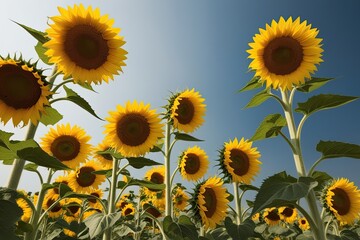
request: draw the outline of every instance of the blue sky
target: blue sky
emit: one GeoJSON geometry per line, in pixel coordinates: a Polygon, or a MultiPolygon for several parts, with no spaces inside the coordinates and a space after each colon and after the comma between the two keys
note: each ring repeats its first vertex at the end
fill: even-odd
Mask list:
{"type": "MultiPolygon", "coordinates": [[[[273,19],[278,20],[280,16],[299,18],[307,21],[320,30],[318,37],[323,38],[323,61],[314,76],[337,78],[324,87],[310,94],[296,94],[295,101],[304,102],[308,96],[323,93],[330,93],[354,96],[360,96],[360,83],[358,75],[360,50],[360,35],[358,30],[360,2],[355,0],[351,1],[234,1],[208,1],[202,0],[158,1],[44,1],[10,1],[0,9],[0,27],[2,34],[0,41],[0,55],[20,53],[27,59],[37,59],[33,46],[37,43],[32,37],[14,23],[10,19],[43,31],[47,28],[48,16],[58,15],[57,6],[65,7],[77,3],[99,7],[102,14],[107,14],[116,21],[114,26],[122,28],[121,34],[127,42],[123,47],[129,52],[124,73],[116,77],[114,82],[94,87],[98,93],[73,88],[89,102],[100,117],[108,117],[108,111],[115,109],[116,105],[135,100],[143,101],[162,112],[161,106],[165,105],[170,93],[189,88],[194,88],[200,92],[206,100],[207,112],[204,125],[192,135],[206,141],[197,144],[208,153],[212,168],[206,176],[213,176],[219,172],[214,167],[218,149],[227,141],[234,138],[250,138],[264,117],[272,113],[282,113],[277,101],[269,100],[257,108],[243,109],[255,92],[236,93],[252,78],[252,73],[248,73],[249,58],[246,52],[254,34],[273,19]]],[[[320,140],[333,140],[359,144],[360,140],[360,100],[338,108],[319,112],[310,117],[303,128],[302,147],[307,170],[320,155],[314,148],[320,140]]],[[[262,169],[253,184],[259,186],[264,178],[284,170],[293,175],[296,173],[290,150],[281,137],[256,142],[252,144],[261,152],[262,169]]],[[[92,138],[91,143],[95,145],[103,139],[104,122],[94,118],[75,105],[65,102],[54,103],[54,107],[65,116],[61,122],[81,125],[92,138]]],[[[334,177],[346,177],[360,186],[358,171],[360,163],[357,159],[342,158],[328,160],[319,165],[318,170],[327,172],[334,177]]],[[[33,173],[25,172],[19,186],[32,191],[38,189],[36,177],[33,173]]],[[[0,187],[6,184],[12,167],[0,165],[0,187]]],[[[8,123],[0,129],[15,132],[14,139],[22,139],[26,129],[15,129],[8,123]]],[[[174,169],[178,154],[193,143],[182,143],[175,146],[172,158],[174,169]]],[[[36,140],[47,132],[48,128],[40,126],[36,135],[36,140]]],[[[161,162],[163,158],[159,155],[150,155],[155,160],[161,162]]],[[[133,171],[139,177],[143,176],[143,171],[133,171]]],[[[301,115],[296,115],[297,122],[301,115]]],[[[51,69],[44,72],[50,74],[51,69]]]]}

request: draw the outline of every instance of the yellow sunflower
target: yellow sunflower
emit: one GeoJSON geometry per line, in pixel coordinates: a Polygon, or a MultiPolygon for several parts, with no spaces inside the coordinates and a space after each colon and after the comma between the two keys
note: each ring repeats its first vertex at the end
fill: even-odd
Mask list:
{"type": "Polygon", "coordinates": [[[290,89],[295,86],[305,83],[305,78],[310,78],[313,73],[317,70],[316,64],[323,62],[321,58],[323,50],[320,43],[323,39],[317,38],[318,32],[317,28],[311,28],[311,24],[307,25],[307,21],[300,22],[300,17],[293,21],[291,17],[286,20],[281,16],[279,22],[272,21],[271,26],[267,24],[265,29],[259,29],[259,33],[253,37],[253,42],[248,45],[252,48],[247,50],[250,59],[253,59],[249,66],[251,69],[255,70],[255,76],[259,76],[261,80],[266,82],[266,88],[271,86],[275,89],[279,88],[283,90],[290,89]]]}
{"type": "Polygon", "coordinates": [[[252,217],[252,221],[255,221],[253,222],[258,223],[260,221],[260,217],[261,217],[260,213],[255,213],[252,217]]]}
{"type": "Polygon", "coordinates": [[[80,167],[75,171],[69,174],[69,186],[76,192],[83,193],[87,193],[92,192],[99,187],[100,184],[104,182],[106,178],[104,175],[96,174],[92,173],[92,172],[101,170],[102,169],[100,164],[93,160],[87,162],[80,167]]]}
{"type": "Polygon", "coordinates": [[[134,215],[135,213],[135,208],[133,204],[131,203],[128,204],[123,208],[121,212],[123,216],[134,215]]]}
{"type": "Polygon", "coordinates": [[[77,234],[74,232],[68,229],[64,228],[63,231],[65,235],[73,238],[76,238],[77,234]]]}
{"type": "Polygon", "coordinates": [[[99,204],[99,201],[96,199],[98,198],[101,199],[104,193],[103,192],[101,189],[94,189],[88,192],[88,194],[92,196],[93,196],[95,197],[91,197],[89,196],[87,200],[88,200],[90,206],[93,207],[98,204],[99,204]],[[97,198],[95,198],[96,196],[97,198]]]}
{"type": "Polygon", "coordinates": [[[49,49],[44,53],[50,58],[49,62],[57,65],[58,71],[63,73],[65,78],[72,76],[75,82],[100,83],[104,80],[106,83],[122,70],[122,66],[126,65],[124,62],[127,52],[121,48],[125,43],[123,37],[119,36],[120,29],[112,27],[114,21],[106,15],[101,16],[99,8],[93,9],[90,5],[87,9],[81,4],[66,9],[58,7],[60,15],[49,18],[54,22],[46,31],[50,40],[44,44],[44,47],[49,49]]]}
{"type": "Polygon", "coordinates": [[[194,131],[203,124],[206,109],[206,105],[204,103],[205,99],[201,96],[199,92],[195,92],[195,89],[188,89],[171,97],[170,102],[168,109],[170,117],[173,123],[174,128],[184,132],[189,133],[194,131]]]}
{"type": "Polygon", "coordinates": [[[42,71],[36,69],[35,66],[25,62],[20,59],[4,59],[0,57],[0,121],[5,124],[12,118],[13,125],[16,126],[22,122],[26,126],[30,121],[35,125],[37,125],[41,115],[45,112],[45,106],[50,104],[49,103],[48,99],[51,94],[49,90],[49,86],[45,84],[44,79],[42,75],[42,71]]]}
{"type": "Polygon", "coordinates": [[[163,138],[163,124],[161,124],[161,119],[155,110],[150,110],[150,104],[145,105],[143,102],[138,103],[135,100],[132,104],[129,100],[124,107],[118,104],[117,111],[110,112],[110,117],[105,119],[110,123],[106,125],[105,134],[106,134],[105,139],[106,144],[110,145],[118,151],[124,156],[129,157],[137,157],[146,153],[156,144],[159,138],[163,138]]]}
{"type": "Polygon", "coordinates": [[[258,148],[252,148],[252,142],[243,138],[239,142],[237,138],[233,139],[235,140],[224,143],[224,147],[222,151],[220,151],[220,167],[223,173],[227,179],[232,181],[241,183],[250,184],[253,179],[258,173],[260,170],[260,166],[261,162],[258,160],[261,156],[257,149],[258,148]]]}
{"type": "Polygon", "coordinates": [[[195,216],[199,219],[199,215],[202,223],[205,229],[212,229],[216,227],[216,224],[219,224],[227,215],[227,210],[229,201],[227,198],[229,195],[226,190],[221,179],[217,177],[212,177],[197,186],[194,198],[192,202],[192,209],[195,210],[195,216]]]}
{"type": "Polygon", "coordinates": [[[180,211],[184,211],[185,209],[188,205],[188,200],[190,199],[189,197],[183,189],[179,187],[177,187],[173,196],[173,201],[175,209],[179,210],[180,211]]]}
{"type": "Polygon", "coordinates": [[[81,199],[75,198],[66,198],[68,199],[64,199],[64,201],[63,205],[66,210],[65,211],[63,218],[66,222],[70,224],[71,222],[76,221],[78,220],[81,214],[83,201],[81,199]]]}
{"type": "Polygon", "coordinates": [[[28,203],[22,198],[17,198],[16,201],[17,205],[22,209],[23,213],[21,216],[21,221],[26,222],[28,223],[32,215],[32,210],[28,203]]]}
{"type": "Polygon", "coordinates": [[[193,146],[195,147],[190,147],[185,151],[182,153],[180,158],[179,165],[180,173],[183,178],[189,181],[196,181],[205,175],[208,169],[209,161],[208,162],[208,157],[205,151],[199,147],[197,146],[193,146]]]}
{"type": "Polygon", "coordinates": [[[286,222],[290,224],[291,224],[296,220],[298,216],[297,210],[298,209],[287,206],[283,206],[285,207],[280,207],[278,211],[280,215],[280,218],[286,222]]]}
{"type": "MultiPolygon", "coordinates": [[[[162,164],[162,166],[154,167],[150,168],[145,174],[145,179],[153,183],[158,184],[163,184],[165,180],[165,168],[162,164]]],[[[144,187],[143,190],[143,194],[144,194],[149,197],[151,197],[159,192],[159,190],[147,188],[148,187],[144,187]]]]}
{"type": "Polygon", "coordinates": [[[349,182],[349,179],[341,178],[337,180],[333,180],[325,190],[324,199],[324,204],[327,210],[331,212],[337,219],[341,224],[351,224],[359,217],[360,211],[360,190],[355,186],[353,182],[349,182]]]}
{"type": "Polygon", "coordinates": [[[76,125],[75,124],[72,128],[69,123],[65,125],[61,124],[57,125],[56,128],[51,128],[48,133],[41,138],[42,142],[40,144],[44,151],[53,156],[70,168],[74,169],[82,163],[86,161],[93,147],[88,143],[91,137],[87,135],[83,129],[76,125]]]}
{"type": "Polygon", "coordinates": [[[105,151],[111,149],[111,147],[107,144],[103,142],[101,143],[99,143],[94,149],[94,153],[93,157],[102,164],[104,170],[112,169],[113,165],[113,159],[111,155],[109,154],[99,154],[96,152],[105,151]]]}
{"type": "Polygon", "coordinates": [[[271,226],[276,225],[281,221],[281,217],[280,216],[277,208],[273,207],[271,208],[269,208],[265,209],[263,216],[264,219],[267,224],[271,226]]]}
{"type": "Polygon", "coordinates": [[[299,217],[298,222],[299,228],[303,231],[309,230],[310,228],[310,226],[306,218],[304,217],[300,218],[299,217]]]}
{"type": "MultiPolygon", "coordinates": [[[[46,210],[48,209],[59,199],[60,195],[55,193],[53,192],[55,191],[48,191],[45,196],[42,206],[43,209],[46,210]]],[[[57,218],[63,214],[62,203],[61,201],[56,204],[48,211],[48,215],[49,217],[54,219],[57,218]]]]}

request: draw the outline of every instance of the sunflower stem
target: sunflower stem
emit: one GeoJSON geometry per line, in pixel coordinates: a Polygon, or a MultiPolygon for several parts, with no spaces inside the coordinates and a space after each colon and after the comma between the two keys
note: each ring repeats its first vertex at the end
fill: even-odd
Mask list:
{"type": "Polygon", "coordinates": [[[171,185],[170,166],[170,154],[171,148],[170,144],[171,130],[171,124],[169,121],[166,123],[165,130],[165,155],[164,159],[165,163],[165,198],[166,202],[165,209],[165,216],[172,216],[172,210],[171,191],[171,185]]]}
{"type": "Polygon", "coordinates": [[[241,215],[242,217],[241,208],[241,201],[239,193],[239,183],[235,181],[236,182],[233,182],[234,193],[234,197],[236,210],[236,220],[238,225],[242,224],[241,223],[241,215]]]}

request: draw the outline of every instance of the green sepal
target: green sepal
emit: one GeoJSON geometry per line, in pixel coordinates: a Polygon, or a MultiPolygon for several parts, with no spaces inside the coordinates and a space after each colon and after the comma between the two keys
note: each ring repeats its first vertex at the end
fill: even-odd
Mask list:
{"type": "Polygon", "coordinates": [[[271,114],[267,116],[266,116],[257,129],[255,133],[250,139],[251,141],[255,141],[262,140],[268,138],[276,137],[284,126],[286,126],[286,119],[280,114],[271,114]]]}

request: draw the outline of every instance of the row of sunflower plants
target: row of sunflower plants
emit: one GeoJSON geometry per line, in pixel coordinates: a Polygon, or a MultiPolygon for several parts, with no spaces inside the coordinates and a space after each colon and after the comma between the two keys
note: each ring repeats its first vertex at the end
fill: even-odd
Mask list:
{"type": "Polygon", "coordinates": [[[63,117],[52,104],[61,101],[71,101],[99,119],[89,103],[70,87],[73,83],[93,91],[93,86],[114,78],[125,67],[126,54],[124,37],[119,36],[120,29],[113,27],[113,20],[90,6],[86,8],[81,4],[59,9],[60,16],[49,17],[52,23],[45,33],[17,23],[39,41],[35,48],[42,63],[53,67],[53,73],[48,76],[37,65],[18,57],[0,57],[0,78],[0,119],[5,124],[11,120],[14,126],[30,125],[25,141],[11,140],[13,134],[0,130],[0,158],[6,164],[13,164],[13,170],[7,187],[0,188],[0,235],[7,239],[218,239],[359,239],[358,223],[360,200],[360,190],[346,178],[334,179],[326,173],[314,170],[319,163],[329,158],[342,157],[360,158],[360,147],[355,144],[332,141],[320,141],[316,148],[322,155],[308,171],[305,167],[301,150],[300,137],[303,124],[311,114],[321,110],[337,107],[356,100],[357,97],[323,94],[313,96],[293,110],[293,101],[295,92],[310,93],[333,79],[311,77],[322,57],[321,39],[317,38],[318,31],[299,18],[275,21],[255,35],[248,51],[252,60],[249,67],[256,75],[240,91],[263,89],[250,100],[246,107],[255,107],[271,97],[279,102],[284,114],[271,114],[265,118],[251,139],[234,138],[220,146],[217,164],[219,175],[205,178],[211,163],[206,152],[196,145],[186,148],[175,160],[170,154],[178,141],[198,142],[202,140],[190,135],[203,124],[206,110],[205,100],[196,89],[188,89],[171,95],[161,114],[143,102],[129,101],[109,113],[105,127],[103,141],[94,146],[89,143],[91,138],[79,125],[57,124],[63,117]],[[260,170],[260,153],[252,142],[278,136],[283,137],[293,152],[297,177],[281,172],[269,177],[258,187],[250,185],[260,170]],[[34,172],[39,178],[41,189],[34,194],[17,189],[23,169],[34,172]],[[38,143],[34,138],[39,123],[49,126],[53,125],[38,143]],[[173,183],[177,172],[185,180],[194,183],[194,189],[187,189],[182,183],[173,183]],[[137,179],[131,171],[150,166],[142,179],[137,179]],[[244,194],[250,190],[256,193],[255,199],[243,203],[244,194]],[[38,167],[47,167],[48,176],[44,179],[38,167]],[[297,126],[294,116],[296,112],[304,115],[297,126]],[[155,153],[165,160],[160,162],[150,159],[155,153]],[[109,187],[105,189],[100,188],[106,180],[109,187]],[[233,186],[232,195],[228,190],[227,183],[233,186]],[[301,199],[306,199],[306,207],[299,203],[301,199]],[[64,79],[60,82],[56,81],[61,74],[64,79]],[[282,130],[285,126],[288,130],[288,136],[282,130]]]}

